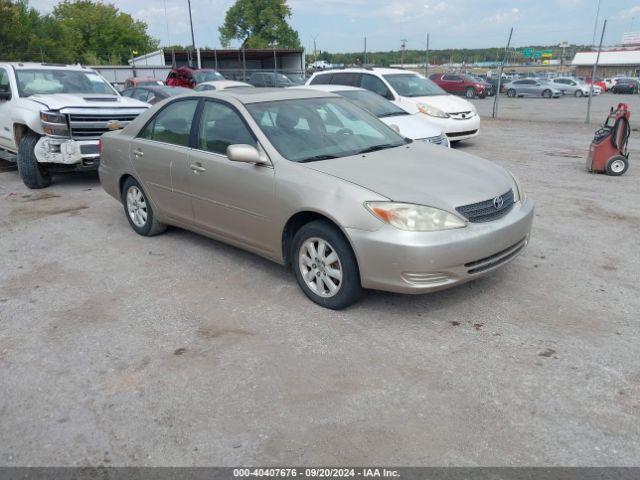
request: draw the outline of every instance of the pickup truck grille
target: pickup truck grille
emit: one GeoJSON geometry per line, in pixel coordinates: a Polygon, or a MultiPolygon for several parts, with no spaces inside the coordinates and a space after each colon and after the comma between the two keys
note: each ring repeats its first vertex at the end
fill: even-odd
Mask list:
{"type": "Polygon", "coordinates": [[[92,139],[99,138],[102,134],[112,130],[124,128],[142,112],[137,113],[99,114],[81,114],[69,113],[69,122],[72,138],[77,139],[92,139]]]}

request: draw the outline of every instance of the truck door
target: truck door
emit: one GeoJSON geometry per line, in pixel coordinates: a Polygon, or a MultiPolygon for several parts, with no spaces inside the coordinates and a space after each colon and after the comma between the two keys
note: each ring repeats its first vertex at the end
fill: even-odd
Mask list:
{"type": "Polygon", "coordinates": [[[11,105],[12,91],[9,73],[6,68],[0,66],[0,146],[10,149],[15,149],[13,134],[13,128],[11,114],[11,105]]]}

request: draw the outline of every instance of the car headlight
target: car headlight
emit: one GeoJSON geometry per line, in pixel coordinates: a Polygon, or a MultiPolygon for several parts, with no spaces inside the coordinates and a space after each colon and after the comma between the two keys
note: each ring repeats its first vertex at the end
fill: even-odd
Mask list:
{"type": "Polygon", "coordinates": [[[512,177],[516,185],[518,197],[518,201],[523,202],[526,198],[526,194],[519,179],[514,175],[512,173],[512,177]]]}
{"type": "Polygon", "coordinates": [[[443,111],[435,107],[420,103],[417,105],[419,112],[431,116],[441,118],[447,118],[450,116],[443,111]]]}
{"type": "Polygon", "coordinates": [[[366,202],[365,205],[367,209],[382,221],[402,230],[420,232],[427,232],[461,228],[466,226],[467,222],[455,215],[443,210],[427,206],[413,204],[389,202],[366,202]]]}
{"type": "Polygon", "coordinates": [[[45,134],[55,136],[62,136],[66,137],[69,136],[69,130],[66,117],[64,114],[42,111],[40,115],[43,130],[45,134]]]}

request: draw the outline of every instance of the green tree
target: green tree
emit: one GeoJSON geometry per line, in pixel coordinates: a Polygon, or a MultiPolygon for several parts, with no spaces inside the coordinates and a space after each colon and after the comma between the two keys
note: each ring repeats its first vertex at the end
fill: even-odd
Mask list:
{"type": "Polygon", "coordinates": [[[89,63],[106,63],[117,59],[120,63],[131,57],[134,50],[141,53],[153,51],[158,48],[158,41],[147,34],[147,23],[134,20],[129,14],[122,12],[113,5],[99,1],[87,0],[64,0],[55,7],[51,15],[58,33],[59,45],[64,45],[70,61],[89,63]]]}
{"type": "Polygon", "coordinates": [[[27,0],[0,0],[0,57],[4,60],[13,60],[17,59],[26,60],[34,60],[38,50],[37,42],[38,38],[37,34],[40,17],[39,13],[35,9],[29,8],[27,0]]]}
{"type": "Polygon", "coordinates": [[[300,48],[301,44],[297,32],[286,21],[291,15],[291,10],[285,0],[239,0],[226,12],[224,24],[219,28],[221,44],[227,49],[232,40],[239,40],[243,46],[250,48],[268,48],[277,42],[278,46],[284,48],[300,48]]]}

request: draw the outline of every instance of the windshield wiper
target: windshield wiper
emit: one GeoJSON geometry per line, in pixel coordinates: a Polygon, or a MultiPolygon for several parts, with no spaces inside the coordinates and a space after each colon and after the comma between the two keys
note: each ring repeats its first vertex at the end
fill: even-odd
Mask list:
{"type": "Polygon", "coordinates": [[[384,113],[380,115],[378,115],[378,118],[381,118],[393,116],[409,115],[409,113],[407,112],[401,111],[403,112],[392,112],[384,113]]]}
{"type": "Polygon", "coordinates": [[[299,163],[304,163],[317,161],[331,159],[339,158],[338,156],[329,154],[320,154],[322,155],[318,155],[301,159],[296,162],[299,163]]]}
{"type": "Polygon", "coordinates": [[[394,147],[399,146],[391,143],[387,143],[387,144],[374,145],[370,147],[355,152],[355,154],[361,154],[373,152],[390,148],[394,147]]]}

